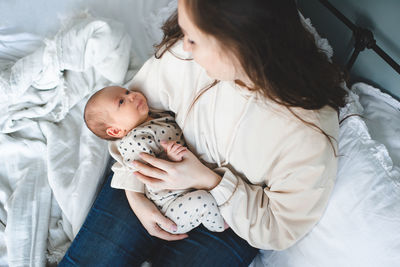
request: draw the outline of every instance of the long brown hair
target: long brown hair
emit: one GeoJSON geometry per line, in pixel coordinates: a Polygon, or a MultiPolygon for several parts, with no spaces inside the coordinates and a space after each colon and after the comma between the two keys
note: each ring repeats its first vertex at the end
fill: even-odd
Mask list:
{"type": "MultiPolygon", "coordinates": [[[[185,0],[185,8],[193,23],[203,32],[212,36],[218,40],[223,49],[231,51],[235,54],[243,69],[253,83],[252,89],[269,99],[288,108],[292,114],[306,124],[317,129],[331,140],[327,134],[315,124],[304,120],[290,108],[298,107],[309,110],[318,110],[327,105],[338,111],[340,107],[344,106],[347,92],[340,85],[345,79],[345,74],[338,66],[330,61],[325,53],[318,48],[312,34],[304,28],[300,20],[296,5],[293,0],[250,0],[246,1],[232,0],[185,0]]],[[[183,38],[183,34],[178,24],[177,11],[163,25],[164,37],[160,44],[156,46],[155,56],[159,58],[172,46],[179,40],[183,38]]]]}

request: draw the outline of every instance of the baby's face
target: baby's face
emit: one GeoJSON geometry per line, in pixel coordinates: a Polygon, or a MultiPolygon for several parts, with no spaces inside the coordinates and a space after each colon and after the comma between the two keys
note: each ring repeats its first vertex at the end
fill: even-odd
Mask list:
{"type": "Polygon", "coordinates": [[[99,96],[98,104],[100,105],[100,108],[104,108],[108,111],[109,115],[112,119],[111,126],[124,130],[128,133],[130,131],[147,120],[149,110],[145,96],[139,92],[131,91],[121,87],[114,86],[112,87],[108,87],[104,89],[104,93],[99,96]]]}

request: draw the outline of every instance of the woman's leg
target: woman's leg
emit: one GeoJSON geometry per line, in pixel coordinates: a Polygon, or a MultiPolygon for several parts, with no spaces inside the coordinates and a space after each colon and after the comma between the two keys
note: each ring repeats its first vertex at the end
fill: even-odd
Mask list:
{"type": "Polygon", "coordinates": [[[149,235],[147,231],[141,224],[132,211],[129,205],[123,190],[114,189],[110,187],[110,184],[113,173],[111,173],[103,186],[82,227],[59,265],[61,266],[138,266],[150,256],[152,250],[161,244],[160,240],[149,235]]]}
{"type": "Polygon", "coordinates": [[[248,266],[259,250],[252,247],[244,240],[239,237],[230,229],[220,233],[208,231],[205,227],[199,226],[191,231],[188,238],[178,241],[167,242],[150,236],[146,230],[131,210],[123,190],[114,189],[110,187],[111,173],[101,190],[82,227],[59,265],[62,266],[138,266],[152,255],[152,262],[154,267],[161,266],[248,266]]]}
{"type": "Polygon", "coordinates": [[[229,228],[222,232],[211,232],[201,225],[188,233],[189,237],[179,241],[167,242],[163,242],[163,246],[158,249],[152,256],[152,267],[167,266],[172,266],[176,267],[183,266],[229,266],[233,267],[240,266],[248,266],[252,261],[258,252],[258,249],[252,247],[244,240],[239,237],[229,228]]]}

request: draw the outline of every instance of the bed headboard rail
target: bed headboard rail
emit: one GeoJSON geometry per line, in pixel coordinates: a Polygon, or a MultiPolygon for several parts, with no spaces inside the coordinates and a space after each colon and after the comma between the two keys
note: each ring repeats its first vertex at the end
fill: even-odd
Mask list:
{"type": "Polygon", "coordinates": [[[360,52],[366,49],[371,49],[393,68],[396,72],[400,74],[400,65],[393,60],[386,52],[377,45],[372,32],[368,29],[360,27],[354,24],[337,9],[327,0],[318,0],[323,5],[340,20],[353,32],[353,36],[355,40],[354,50],[349,60],[346,65],[346,67],[349,71],[351,69],[360,52]]]}

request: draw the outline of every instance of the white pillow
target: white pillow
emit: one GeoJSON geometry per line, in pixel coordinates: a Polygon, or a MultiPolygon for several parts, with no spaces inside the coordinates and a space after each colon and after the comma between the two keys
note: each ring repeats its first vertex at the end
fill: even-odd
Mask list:
{"type": "Polygon", "coordinates": [[[352,86],[353,91],[358,94],[360,102],[364,109],[363,116],[364,120],[373,139],[376,140],[385,145],[395,165],[400,167],[400,103],[389,95],[382,92],[378,89],[364,83],[357,83],[352,86]]]}
{"type": "MultiPolygon", "coordinates": [[[[361,117],[351,116],[344,120],[340,126],[339,145],[339,165],[336,185],[326,210],[320,222],[314,227],[312,231],[296,244],[285,251],[264,252],[262,259],[264,266],[322,267],[353,266],[373,267],[380,266],[391,267],[399,266],[400,260],[400,172],[399,168],[393,166],[392,161],[385,147],[372,139],[369,134],[367,127],[361,117]]],[[[355,98],[350,102],[357,106],[357,97],[351,94],[355,98]]]]}

